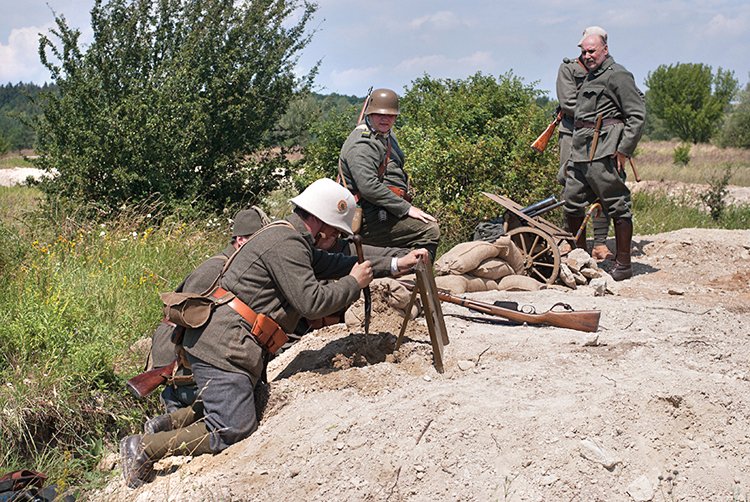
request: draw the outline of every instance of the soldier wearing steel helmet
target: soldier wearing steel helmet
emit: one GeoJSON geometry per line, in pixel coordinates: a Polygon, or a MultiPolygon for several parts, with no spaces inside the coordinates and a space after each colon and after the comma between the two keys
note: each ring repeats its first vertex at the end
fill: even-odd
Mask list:
{"type": "Polygon", "coordinates": [[[352,191],[362,208],[362,224],[360,233],[363,243],[380,247],[426,248],[434,259],[440,236],[438,225],[434,217],[411,204],[409,180],[404,168],[404,155],[392,131],[393,126],[399,113],[398,95],[390,89],[376,89],[369,95],[364,114],[364,120],[351,132],[340,151],[340,177],[343,184],[352,191]]]}
{"type": "Polygon", "coordinates": [[[356,203],[351,193],[333,180],[321,178],[292,200],[296,210],[286,220],[267,225],[244,244],[233,256],[219,279],[217,290],[212,294],[220,300],[206,325],[197,329],[187,329],[183,343],[203,400],[204,419],[179,429],[126,437],[119,443],[123,472],[128,487],[137,487],[153,479],[153,462],[170,455],[194,455],[219,452],[252,434],[258,426],[253,389],[263,373],[271,353],[287,340],[285,334],[291,332],[301,317],[318,318],[337,312],[355,301],[374,276],[394,275],[409,270],[428,254],[424,249],[414,250],[402,258],[381,257],[357,265],[357,258],[318,250],[316,245],[333,235],[351,234],[356,203]],[[324,282],[320,280],[335,278],[340,280],[324,282]]]}

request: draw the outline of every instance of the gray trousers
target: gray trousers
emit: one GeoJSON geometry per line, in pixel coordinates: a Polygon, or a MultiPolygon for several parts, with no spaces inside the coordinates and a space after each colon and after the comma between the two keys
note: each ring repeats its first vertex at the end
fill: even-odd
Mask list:
{"type": "Polygon", "coordinates": [[[188,354],[188,359],[191,364],[195,381],[199,389],[200,397],[203,401],[205,425],[210,435],[209,442],[212,452],[217,453],[225,449],[229,446],[250,436],[258,427],[254,395],[254,387],[249,375],[224,371],[188,354]]]}
{"type": "Polygon", "coordinates": [[[615,159],[610,156],[590,162],[577,162],[569,164],[563,196],[565,202],[564,209],[567,215],[583,217],[587,207],[597,199],[601,201],[604,210],[611,219],[632,217],[631,209],[632,205],[630,191],[625,184],[625,174],[618,171],[615,159]]]}
{"type": "Polygon", "coordinates": [[[414,249],[423,248],[427,249],[431,256],[434,261],[439,241],[440,233],[437,223],[433,222],[424,222],[407,216],[400,219],[384,210],[385,220],[381,221],[377,211],[364,210],[361,232],[362,242],[371,246],[386,247],[394,247],[414,249]]]}

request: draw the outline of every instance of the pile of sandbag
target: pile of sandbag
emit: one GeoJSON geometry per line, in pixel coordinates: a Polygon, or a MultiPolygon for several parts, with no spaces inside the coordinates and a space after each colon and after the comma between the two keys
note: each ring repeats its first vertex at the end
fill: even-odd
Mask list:
{"type": "Polygon", "coordinates": [[[435,280],[437,287],[455,294],[493,290],[515,290],[534,291],[540,289],[542,284],[523,274],[524,266],[524,255],[511,240],[509,236],[502,236],[493,242],[479,241],[471,241],[458,244],[440,257],[434,264],[435,280]]]}

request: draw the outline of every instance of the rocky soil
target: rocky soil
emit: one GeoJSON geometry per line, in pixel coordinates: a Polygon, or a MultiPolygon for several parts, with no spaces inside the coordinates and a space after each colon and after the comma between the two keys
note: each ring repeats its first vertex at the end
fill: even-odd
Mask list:
{"type": "Polygon", "coordinates": [[[536,292],[485,292],[466,295],[486,301],[512,300],[542,311],[561,301],[578,310],[601,310],[600,330],[592,334],[559,328],[518,325],[487,318],[451,304],[442,304],[450,342],[444,349],[445,373],[438,373],[432,365],[432,349],[424,318],[409,322],[404,345],[393,351],[401,320],[380,299],[375,289],[375,315],[369,336],[340,324],[314,332],[270,363],[271,397],[258,432],[220,454],[162,462],[157,480],[137,490],[126,489],[116,466],[109,486],[88,496],[94,500],[148,501],[152,500],[463,501],[745,501],[750,493],[750,231],[688,230],[634,237],[635,277],[613,286],[615,293],[597,297],[589,285],[573,290],[555,287],[536,292]]]}

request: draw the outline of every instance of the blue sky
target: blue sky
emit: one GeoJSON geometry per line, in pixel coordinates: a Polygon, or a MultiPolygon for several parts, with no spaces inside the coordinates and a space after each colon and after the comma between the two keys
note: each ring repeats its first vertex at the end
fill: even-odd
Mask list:
{"type": "MultiPolygon", "coordinates": [[[[389,87],[400,92],[415,79],[426,73],[435,78],[464,78],[479,71],[485,74],[498,75],[511,71],[525,81],[554,94],[554,84],[557,68],[563,57],[575,57],[578,53],[577,43],[584,27],[598,24],[609,31],[610,54],[631,71],[641,89],[648,72],[662,64],[701,63],[732,70],[742,86],[747,83],[750,70],[750,0],[632,0],[628,1],[580,0],[529,0],[525,1],[469,0],[380,0],[373,2],[346,0],[318,0],[319,9],[310,26],[316,33],[300,60],[301,72],[320,59],[321,63],[317,84],[319,92],[364,95],[368,87],[389,87]]],[[[84,41],[90,40],[89,12],[94,0],[0,0],[0,82],[46,82],[50,77],[39,62],[37,52],[38,34],[49,30],[54,20],[52,10],[65,16],[70,25],[81,29],[84,41]]]]}

